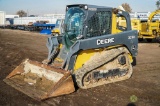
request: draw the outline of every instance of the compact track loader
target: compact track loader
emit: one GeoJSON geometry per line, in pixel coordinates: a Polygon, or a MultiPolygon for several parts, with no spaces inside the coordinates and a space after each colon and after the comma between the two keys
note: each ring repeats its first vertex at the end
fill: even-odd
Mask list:
{"type": "Polygon", "coordinates": [[[43,100],[52,97],[71,93],[75,91],[74,84],[79,86],[79,88],[86,89],[102,85],[119,81],[125,80],[131,77],[133,71],[132,66],[138,51],[138,35],[136,30],[131,30],[130,16],[127,12],[119,10],[115,8],[82,4],[77,4],[75,5],[67,5],[65,19],[63,29],[64,27],[64,33],[60,36],[52,36],[48,37],[47,47],[49,51],[48,54],[48,58],[41,63],[27,59],[7,76],[4,80],[7,84],[35,99],[39,100],[43,100]],[[117,19],[120,17],[124,18],[127,24],[120,25],[117,19]]]}

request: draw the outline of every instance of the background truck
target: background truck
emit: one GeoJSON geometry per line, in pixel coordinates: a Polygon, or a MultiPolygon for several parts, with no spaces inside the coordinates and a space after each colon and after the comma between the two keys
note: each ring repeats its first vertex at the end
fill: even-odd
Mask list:
{"type": "Polygon", "coordinates": [[[5,25],[5,12],[4,11],[0,11],[0,26],[5,25]]]}
{"type": "Polygon", "coordinates": [[[10,23],[7,19],[6,21],[5,15],[6,17],[6,13],[4,11],[0,11],[0,28],[8,28],[10,25],[10,23]]]}

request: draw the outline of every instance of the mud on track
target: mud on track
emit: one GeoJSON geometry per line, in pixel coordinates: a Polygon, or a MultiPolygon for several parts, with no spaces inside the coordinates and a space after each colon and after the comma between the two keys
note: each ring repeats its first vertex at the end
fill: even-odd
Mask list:
{"type": "Polygon", "coordinates": [[[137,59],[137,64],[134,68],[133,76],[128,80],[111,84],[105,85],[90,89],[86,90],[79,89],[75,92],[69,95],[62,96],[54,98],[51,98],[42,102],[36,101],[27,96],[11,87],[5,84],[2,80],[18,65],[25,59],[28,58],[32,60],[41,61],[47,57],[47,53],[46,42],[47,38],[45,35],[41,35],[37,33],[15,30],[4,29],[0,29],[0,86],[0,106],[51,106],[91,106],[126,106],[131,103],[130,97],[137,97],[137,101],[134,104],[137,106],[160,106],[160,48],[158,43],[139,43],[139,51],[137,59]]]}

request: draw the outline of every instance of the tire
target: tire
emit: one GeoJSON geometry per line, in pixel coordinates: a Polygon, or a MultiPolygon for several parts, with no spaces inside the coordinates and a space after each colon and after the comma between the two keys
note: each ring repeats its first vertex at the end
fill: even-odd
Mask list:
{"type": "Polygon", "coordinates": [[[152,39],[147,39],[146,38],[147,42],[152,42],[152,39]]]}
{"type": "Polygon", "coordinates": [[[157,34],[156,30],[154,30],[152,31],[153,35],[157,36],[157,34]]]}
{"type": "Polygon", "coordinates": [[[138,38],[139,43],[140,42],[143,41],[143,38],[138,38]]]}

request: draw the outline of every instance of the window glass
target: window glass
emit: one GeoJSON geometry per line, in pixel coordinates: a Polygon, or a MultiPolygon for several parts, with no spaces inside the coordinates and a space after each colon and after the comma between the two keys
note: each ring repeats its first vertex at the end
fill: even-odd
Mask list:
{"type": "Polygon", "coordinates": [[[111,32],[111,12],[107,11],[100,11],[102,12],[98,12],[94,14],[88,22],[88,28],[87,37],[99,36],[107,34],[110,34],[111,32]]]}

